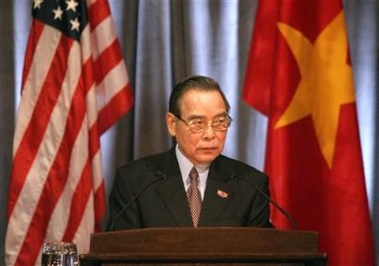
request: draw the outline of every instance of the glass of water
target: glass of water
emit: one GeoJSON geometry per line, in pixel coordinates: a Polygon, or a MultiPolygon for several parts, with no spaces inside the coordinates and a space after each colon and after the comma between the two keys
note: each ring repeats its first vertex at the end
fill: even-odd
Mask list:
{"type": "Polygon", "coordinates": [[[74,243],[60,242],[48,242],[43,245],[41,265],[44,266],[79,266],[79,257],[77,251],[76,245],[74,243]]]}

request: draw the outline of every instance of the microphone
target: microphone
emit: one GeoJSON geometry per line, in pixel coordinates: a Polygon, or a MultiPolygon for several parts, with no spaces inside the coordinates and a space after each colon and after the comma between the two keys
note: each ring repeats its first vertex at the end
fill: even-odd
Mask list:
{"type": "Polygon", "coordinates": [[[237,178],[244,181],[249,184],[257,191],[267,200],[281,212],[291,224],[292,228],[296,230],[297,228],[296,222],[294,220],[287,211],[282,208],[278,203],[273,200],[263,191],[253,183],[244,177],[237,175],[233,172],[231,178],[237,178]]]}
{"type": "Polygon", "coordinates": [[[166,180],[167,178],[165,174],[161,171],[160,172],[159,170],[154,173],[160,178],[154,180],[149,183],[132,198],[114,217],[110,227],[110,231],[113,231],[118,219],[119,219],[124,212],[129,209],[132,204],[150,187],[160,181],[166,180]]]}

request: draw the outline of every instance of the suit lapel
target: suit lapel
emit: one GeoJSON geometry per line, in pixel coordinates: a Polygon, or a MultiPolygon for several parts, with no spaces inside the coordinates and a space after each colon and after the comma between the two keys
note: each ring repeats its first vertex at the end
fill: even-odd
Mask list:
{"type": "Polygon", "coordinates": [[[167,179],[157,187],[157,191],[169,212],[178,226],[192,226],[192,222],[188,203],[182,179],[176,157],[175,152],[175,148],[173,148],[167,152],[161,157],[159,157],[159,160],[155,160],[150,162],[154,169],[163,172],[167,179]]]}
{"type": "Polygon", "coordinates": [[[233,196],[235,192],[228,184],[226,181],[228,181],[230,177],[228,174],[223,174],[215,169],[212,164],[208,175],[207,184],[200,217],[199,226],[212,226],[216,225],[219,218],[222,214],[225,207],[233,196]]]}
{"type": "Polygon", "coordinates": [[[191,220],[189,207],[181,176],[179,175],[170,175],[165,182],[160,185],[157,190],[162,200],[173,218],[179,226],[192,226],[192,220],[191,220]]]}

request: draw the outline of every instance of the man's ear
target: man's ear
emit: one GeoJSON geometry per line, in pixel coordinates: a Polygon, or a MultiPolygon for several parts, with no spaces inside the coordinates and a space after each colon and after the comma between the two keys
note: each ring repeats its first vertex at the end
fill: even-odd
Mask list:
{"type": "Polygon", "coordinates": [[[166,124],[169,132],[172,137],[175,137],[176,133],[176,128],[175,130],[176,123],[176,119],[174,115],[172,113],[168,112],[166,115],[166,124]]]}

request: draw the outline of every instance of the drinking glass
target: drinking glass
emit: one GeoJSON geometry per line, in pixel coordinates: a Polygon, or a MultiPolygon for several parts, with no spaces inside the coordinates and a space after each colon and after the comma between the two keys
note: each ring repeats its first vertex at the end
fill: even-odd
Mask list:
{"type": "Polygon", "coordinates": [[[77,251],[76,245],[74,243],[62,242],[48,242],[43,245],[41,265],[44,266],[79,266],[79,257],[77,251]]]}

